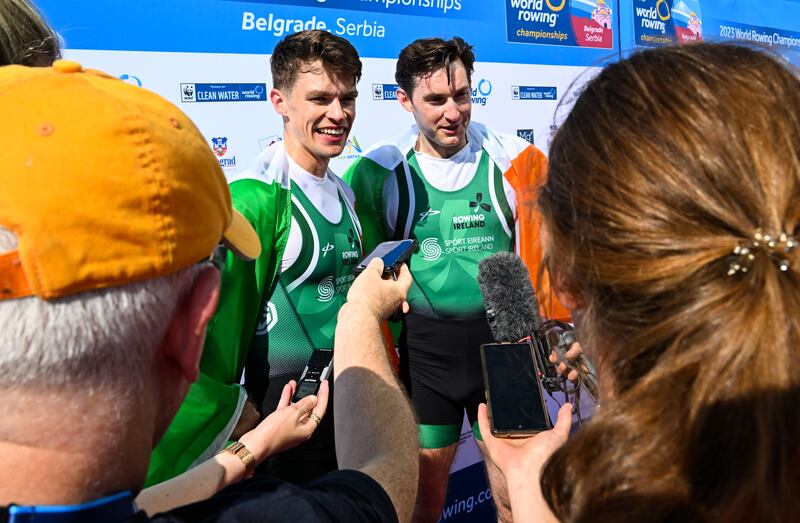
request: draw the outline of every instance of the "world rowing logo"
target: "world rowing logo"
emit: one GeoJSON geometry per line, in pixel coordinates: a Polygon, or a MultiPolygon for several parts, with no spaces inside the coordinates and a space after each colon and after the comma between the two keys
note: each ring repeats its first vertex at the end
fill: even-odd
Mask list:
{"type": "Polygon", "coordinates": [[[318,295],[319,293],[318,301],[322,302],[326,302],[330,301],[333,297],[335,292],[334,281],[333,276],[326,276],[318,285],[318,295]]]}

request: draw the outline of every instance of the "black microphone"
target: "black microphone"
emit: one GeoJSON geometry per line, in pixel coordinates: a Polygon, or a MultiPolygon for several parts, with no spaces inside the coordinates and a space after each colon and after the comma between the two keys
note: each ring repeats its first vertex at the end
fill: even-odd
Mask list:
{"type": "Polygon", "coordinates": [[[542,384],[549,390],[553,391],[559,387],[560,379],[556,370],[548,361],[548,352],[541,342],[538,304],[527,267],[516,253],[500,252],[485,258],[479,262],[479,269],[477,278],[487,312],[487,319],[494,339],[498,342],[516,342],[528,338],[533,346],[533,354],[541,374],[542,384]]]}
{"type": "Polygon", "coordinates": [[[516,342],[527,337],[534,338],[540,329],[538,305],[533,289],[528,270],[518,255],[508,252],[500,252],[480,260],[477,279],[487,312],[487,318],[494,339],[498,342],[516,342]]]}
{"type": "Polygon", "coordinates": [[[579,372],[581,383],[592,398],[597,401],[598,394],[595,373],[591,363],[581,354],[576,362],[565,360],[564,354],[575,341],[574,331],[570,325],[563,322],[552,320],[540,323],[538,303],[528,270],[521,258],[516,253],[500,252],[480,260],[477,278],[487,312],[487,319],[493,336],[497,342],[515,342],[529,337],[534,347],[534,353],[542,373],[543,384],[550,389],[557,387],[558,373],[554,365],[549,362],[550,350],[555,351],[560,361],[579,372]]]}

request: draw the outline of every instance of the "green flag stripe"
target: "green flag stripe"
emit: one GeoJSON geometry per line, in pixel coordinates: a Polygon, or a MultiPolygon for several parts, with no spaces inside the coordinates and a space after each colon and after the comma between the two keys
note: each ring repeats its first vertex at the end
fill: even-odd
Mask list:
{"type": "Polygon", "coordinates": [[[490,182],[490,194],[495,208],[500,210],[505,220],[501,220],[503,228],[509,237],[513,237],[513,232],[515,228],[513,215],[510,206],[506,197],[503,185],[503,177],[499,168],[493,162],[489,162],[488,166],[490,182]]]}

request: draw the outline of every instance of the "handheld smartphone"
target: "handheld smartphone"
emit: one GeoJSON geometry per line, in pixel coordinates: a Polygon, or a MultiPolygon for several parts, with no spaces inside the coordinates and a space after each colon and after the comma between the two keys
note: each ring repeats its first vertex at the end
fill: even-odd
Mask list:
{"type": "Polygon", "coordinates": [[[298,381],[296,390],[291,400],[293,404],[306,396],[318,393],[321,382],[327,378],[330,373],[332,363],[333,349],[314,349],[314,350],[298,381]]]}
{"type": "Polygon", "coordinates": [[[534,358],[533,347],[529,342],[513,343],[485,344],[481,346],[481,356],[483,367],[486,396],[492,434],[501,437],[526,437],[553,428],[540,385],[539,370],[534,358]]]}
{"type": "Polygon", "coordinates": [[[362,272],[373,258],[379,257],[383,259],[384,265],[384,275],[396,272],[402,264],[408,260],[417,247],[417,241],[413,239],[405,239],[407,240],[387,241],[379,244],[363,259],[358,264],[353,271],[356,276],[362,272]]]}

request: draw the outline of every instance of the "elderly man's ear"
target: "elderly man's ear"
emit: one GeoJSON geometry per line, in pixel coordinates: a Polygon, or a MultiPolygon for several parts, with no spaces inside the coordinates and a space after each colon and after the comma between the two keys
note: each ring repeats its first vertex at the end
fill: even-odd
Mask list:
{"type": "Polygon", "coordinates": [[[197,275],[191,289],[177,306],[169,326],[161,348],[163,357],[166,361],[167,365],[180,374],[183,379],[190,383],[197,380],[199,373],[199,364],[205,339],[206,327],[216,310],[219,294],[220,274],[217,269],[210,265],[201,270],[197,275]]]}

